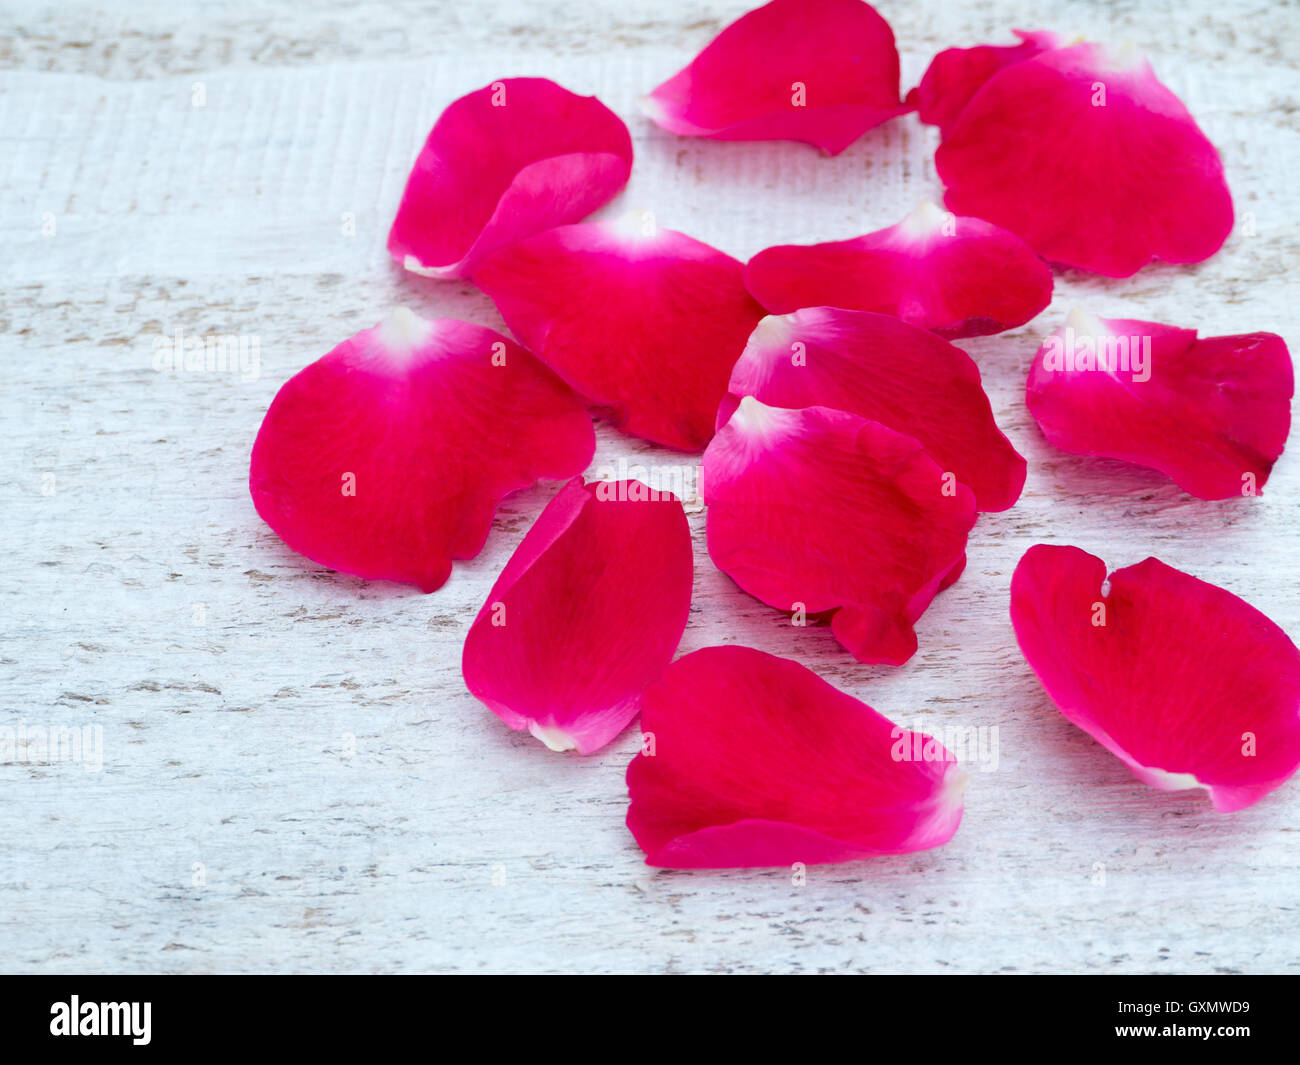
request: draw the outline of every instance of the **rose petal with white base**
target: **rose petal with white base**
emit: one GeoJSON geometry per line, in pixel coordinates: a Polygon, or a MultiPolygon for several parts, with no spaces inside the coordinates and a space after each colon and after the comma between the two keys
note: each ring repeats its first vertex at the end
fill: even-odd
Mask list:
{"type": "Polygon", "coordinates": [[[835,863],[933,848],[948,842],[961,821],[966,775],[943,745],[901,728],[869,706],[840,691],[800,664],[741,646],[718,646],[701,649],[676,661],[645,691],[642,724],[645,741],[626,772],[630,800],[627,822],[649,865],[674,868],[735,868],[835,863]]]}
{"type": "Polygon", "coordinates": [[[1048,306],[1054,287],[1050,268],[1036,253],[1015,235],[980,219],[953,216],[931,203],[923,203],[899,224],[849,240],[818,244],[776,246],[757,253],[745,267],[745,286],[772,313],[786,313],[802,307],[827,306],[885,313],[949,339],[992,334],[1026,323],[1048,306]]]}
{"type": "Polygon", "coordinates": [[[793,408],[821,406],[847,411],[916,438],[936,463],[973,491],[980,511],[999,511],[1011,507],[1019,497],[1026,478],[1026,464],[996,424],[976,363],[962,350],[927,331],[880,313],[814,306],[783,316],[769,316],[759,323],[732,372],[728,395],[719,409],[719,425],[724,424],[744,396],[751,395],[770,406],[793,408]]]}
{"type": "Polygon", "coordinates": [[[258,514],[292,549],[325,566],[364,578],[400,581],[433,592],[449,578],[452,560],[476,556],[486,540],[496,506],[504,496],[544,478],[568,478],[587,467],[595,448],[590,417],[568,387],[518,345],[488,328],[452,319],[426,320],[401,307],[384,324],[359,332],[282,385],[264,418],[252,450],[249,485],[258,514]]]}
{"type": "Polygon", "coordinates": [[[463,649],[462,670],[469,691],[514,730],[525,729],[551,749],[589,754],[612,741],[638,713],[642,689],[669,663],[686,626],[692,591],[692,544],[685,513],[677,497],[634,480],[588,483],[576,477],[551,500],[507,563],[471,627],[463,649]]]}
{"type": "Polygon", "coordinates": [[[726,391],[729,373],[763,311],[743,287],[743,265],[730,256],[684,234],[658,227],[647,212],[633,212],[613,221],[556,228],[505,249],[485,262],[473,279],[493,299],[513,334],[591,403],[608,411],[615,424],[627,433],[686,451],[701,451],[712,435],[717,408],[726,391]]]}
{"type": "Polygon", "coordinates": [[[684,69],[655,89],[643,102],[643,109],[655,123],[676,134],[722,140],[795,140],[813,145],[836,156],[872,127],[913,109],[899,97],[899,60],[892,30],[875,9],[860,0],[772,0],[729,25],[684,69]]]}
{"type": "Polygon", "coordinates": [[[829,615],[835,638],[861,662],[902,664],[916,652],[918,639],[912,625],[964,564],[967,535],[975,520],[974,493],[933,462],[916,439],[850,413],[823,407],[790,410],[770,407],[747,395],[705,451],[701,471],[701,493],[707,506],[707,545],[713,562],[749,594],[775,608],[804,616],[829,615]]]}
{"type": "Polygon", "coordinates": [[[627,183],[633,156],[630,136],[624,122],[594,97],[581,97],[544,78],[510,78],[496,81],[451,103],[438,119],[412,168],[388,241],[389,254],[410,271],[434,278],[466,278],[483,257],[510,243],[558,225],[577,222],[610,200],[627,183]]]}
{"type": "Polygon", "coordinates": [[[1290,355],[1283,338],[1267,332],[1199,339],[1195,330],[1136,320],[1103,319],[1076,307],[1062,329],[1052,334],[1037,352],[1027,381],[1026,406],[1053,445],[1074,453],[1120,459],[1160,470],[1191,494],[1207,500],[1260,495],[1289,435],[1294,378],[1290,355]]]}
{"type": "Polygon", "coordinates": [[[1253,804],[1283,784],[1300,766],[1300,650],[1272,620],[1233,594],[1151,558],[1108,574],[1104,561],[1075,547],[1040,545],[1029,548],[1017,567],[1011,584],[1011,618],[1022,652],[1060,712],[1118,757],[1145,783],[1162,790],[1205,789],[1216,809],[1229,813],[1253,804]]]}
{"type": "Polygon", "coordinates": [[[1219,250],[1233,227],[1233,208],[1220,156],[1178,98],[1158,80],[1146,59],[1134,50],[1085,43],[1043,52],[1000,69],[968,102],[936,151],[935,166],[947,189],[944,203],[956,214],[978,216],[1015,233],[1050,262],[1116,277],[1127,277],[1154,259],[1175,263],[1200,262],[1219,250]]]}

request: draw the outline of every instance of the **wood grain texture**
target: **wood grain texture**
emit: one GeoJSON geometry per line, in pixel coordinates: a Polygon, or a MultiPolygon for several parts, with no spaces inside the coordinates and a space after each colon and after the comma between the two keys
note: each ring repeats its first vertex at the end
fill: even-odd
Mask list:
{"type": "MultiPolygon", "coordinates": [[[[686,62],[744,2],[667,0],[333,5],[319,13],[282,0],[219,7],[190,0],[120,5],[4,3],[0,27],[0,342],[4,356],[0,669],[2,724],[102,726],[103,770],[68,762],[0,764],[0,968],[30,971],[1090,971],[1223,972],[1300,970],[1300,783],[1230,817],[1193,795],[1154,793],[1055,712],[1015,647],[1007,615],[1007,583],[1018,556],[1033,542],[1076,543],[1121,566],[1151,554],[1238,593],[1300,636],[1300,460],[1284,455],[1262,499],[1201,503],[1152,472],[1064,455],[1048,447],[1023,408],[1023,380],[1037,342],[1078,301],[1105,315],[1194,324],[1209,334],[1267,329],[1299,339],[1300,54],[1295,7],[1201,0],[1130,3],[880,3],[899,39],[908,86],[942,46],[1008,38],[1012,25],[1137,40],[1222,151],[1240,214],[1250,217],[1216,258],[1197,267],[1154,267],[1122,282],[1065,273],[1050,309],[1026,329],[963,343],[980,364],[999,422],[1031,464],[1025,496],[1013,511],[979,518],[965,575],[921,619],[919,655],[902,669],[855,665],[824,628],[798,629],[737,591],[703,552],[703,514],[695,507],[696,593],[682,651],[732,641],[795,658],[900,722],[999,726],[998,770],[974,775],[960,832],[938,852],[811,870],[802,887],[785,871],[689,873],[650,870],[623,825],[632,734],[593,758],[561,757],[504,728],[464,691],[458,668],[462,638],[496,574],[557,484],[546,484],[505,501],[486,550],[434,595],[339,577],[292,555],[256,517],[246,491],[247,455],[262,414],[283,379],[398,303],[503,328],[490,302],[467,285],[403,277],[383,246],[409,164],[435,116],[450,99],[501,75],[540,74],[601,97],[629,121],[638,155],[631,187],[611,208],[648,207],[661,221],[744,258],[768,244],[842,238],[888,224],[940,190],[931,165],[936,136],[910,116],[872,132],[835,160],[795,144],[729,145],[671,137],[636,114],[635,98],[686,62]],[[258,338],[260,375],[155,372],[154,338],[177,330],[258,338]]],[[[677,466],[683,459],[601,429],[597,462],[677,466]]]]}

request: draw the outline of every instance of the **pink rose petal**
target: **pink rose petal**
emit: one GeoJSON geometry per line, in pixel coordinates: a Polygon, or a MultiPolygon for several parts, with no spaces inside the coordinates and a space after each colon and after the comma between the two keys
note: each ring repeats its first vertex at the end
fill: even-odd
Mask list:
{"type": "Polygon", "coordinates": [[[501,247],[554,226],[576,222],[607,202],[626,184],[632,164],[632,144],[624,122],[594,97],[581,97],[543,78],[511,78],[498,81],[452,102],[437,121],[415,163],[389,236],[388,249],[395,260],[414,272],[440,278],[467,277],[482,257],[501,247]]]}
{"type": "Polygon", "coordinates": [[[832,633],[859,661],[902,664],[918,646],[913,626],[953,570],[963,565],[967,534],[975,519],[974,495],[929,457],[915,439],[853,414],[823,407],[789,410],[770,407],[747,395],[704,453],[700,491],[707,505],[707,548],[715,564],[749,594],[780,610],[811,615],[831,614],[832,633]]]}
{"type": "Polygon", "coordinates": [[[1295,382],[1287,345],[1275,334],[1263,333],[1198,339],[1196,331],[1143,321],[1099,318],[1077,309],[1037,352],[1027,382],[1026,405],[1050,441],[1065,451],[1120,459],[1161,470],[1191,494],[1208,500],[1259,494],[1285,444],[1290,429],[1290,403],[1295,382]]]}
{"type": "Polygon", "coordinates": [[[1179,263],[1202,261],[1220,249],[1233,225],[1233,211],[1220,157],[1177,97],[1159,81],[1143,57],[1086,43],[1045,52],[1000,69],[970,100],[936,152],[936,169],[947,187],[945,203],[955,214],[979,216],[1014,232],[1049,261],[1117,277],[1130,276],[1154,258],[1179,263]]]}
{"type": "Polygon", "coordinates": [[[693,565],[690,533],[682,506],[672,493],[654,492],[639,481],[585,483],[576,477],[551,500],[508,562],[471,627],[464,647],[462,667],[468,690],[513,729],[526,729],[553,750],[575,750],[587,755],[613,740],[637,714],[642,689],[669,663],[683,633],[691,601],[693,565]]]}
{"type": "Polygon", "coordinates": [[[1300,765],[1300,651],[1277,625],[1235,595],[1151,558],[1107,575],[1105,562],[1075,547],[1035,545],[1021,559],[1011,583],[1011,617],[1022,652],[1062,714],[1122,760],[1143,782],[1162,790],[1207,789],[1216,810],[1233,811],[1255,803],[1288,779],[1300,765]]]}
{"type": "Polygon", "coordinates": [[[686,451],[701,451],[712,435],[717,406],[726,391],[728,377],[762,311],[743,288],[743,266],[734,258],[678,232],[657,228],[647,215],[630,215],[620,220],[557,228],[521,242],[493,256],[475,273],[474,281],[491,296],[513,333],[591,403],[609,409],[616,424],[628,433],[686,451]]]}
{"type": "Polygon", "coordinates": [[[677,134],[723,140],[793,140],[811,144],[834,156],[874,126],[912,109],[899,99],[899,60],[891,28],[871,6],[858,0],[772,0],[729,25],[684,69],[654,90],[644,101],[646,111],[658,125],[677,134]]]}
{"type": "Polygon", "coordinates": [[[590,418],[570,391],[522,348],[487,328],[451,319],[425,320],[401,307],[387,322],[357,334],[291,378],[278,392],[263,421],[252,451],[249,487],[258,513],[292,549],[330,568],[366,578],[406,582],[430,593],[448,580],[452,559],[471,558],[482,549],[499,499],[544,477],[567,478],[587,467],[595,448],[590,418]]]}
{"type": "Polygon", "coordinates": [[[650,865],[678,868],[730,868],[832,863],[933,848],[947,842],[960,824],[965,776],[950,753],[931,738],[923,741],[797,663],[740,646],[714,646],[676,660],[645,692],[642,725],[646,740],[626,773],[631,801],[626,822],[650,865]]]}
{"type": "Polygon", "coordinates": [[[942,136],[946,136],[969,101],[988,79],[1004,67],[1031,57],[1043,51],[1057,47],[1056,35],[1046,31],[1029,32],[1014,30],[1021,43],[1009,46],[980,45],[967,48],[949,48],[935,55],[909,100],[914,99],[918,109],[918,117],[923,123],[940,126],[942,136]]]}
{"type": "Polygon", "coordinates": [[[758,326],[732,372],[728,395],[719,410],[719,424],[725,423],[743,396],[750,394],[769,406],[793,408],[823,406],[859,415],[917,439],[935,462],[973,490],[980,511],[1006,510],[1017,501],[1026,479],[1026,463],[997,427],[975,363],[966,353],[931,333],[882,314],[814,306],[780,317],[767,317],[758,326]]]}
{"type": "Polygon", "coordinates": [[[785,313],[802,307],[827,306],[880,312],[951,339],[997,333],[1029,321],[1049,304],[1053,287],[1051,271],[1037,254],[1012,233],[979,219],[953,216],[927,202],[898,224],[849,240],[807,246],[793,245],[771,247],[754,255],[745,268],[745,284],[758,301],[772,313],[785,313]]]}

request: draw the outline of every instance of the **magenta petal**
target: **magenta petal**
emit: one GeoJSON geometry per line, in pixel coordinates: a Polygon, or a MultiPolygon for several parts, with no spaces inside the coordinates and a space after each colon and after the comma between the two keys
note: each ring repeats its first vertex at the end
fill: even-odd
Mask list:
{"type": "Polygon", "coordinates": [[[1284,446],[1290,429],[1290,402],[1294,388],[1292,364],[1285,341],[1271,332],[1198,339],[1196,331],[1136,320],[1100,319],[1077,309],[1037,352],[1028,378],[1026,400],[1030,411],[1050,441],[1065,451],[1121,459],[1160,470],[1191,494],[1208,500],[1259,494],[1284,446]]]}
{"type": "Polygon", "coordinates": [[[892,316],[950,339],[996,333],[1027,322],[1049,305],[1053,287],[1051,271],[1041,258],[1015,235],[980,219],[954,216],[927,202],[899,224],[854,239],[808,246],[792,245],[772,247],[757,253],[745,267],[745,286],[772,313],[785,313],[802,307],[827,306],[873,311],[892,316]]]}
{"type": "Polygon", "coordinates": [[[1154,258],[1179,263],[1205,260],[1220,248],[1232,228],[1233,210],[1219,155],[1179,100],[1155,76],[1146,60],[1087,43],[1044,52],[1001,69],[972,97],[936,152],[936,169],[947,187],[945,203],[956,214],[980,216],[1017,234],[1049,261],[1118,277],[1129,276],[1154,258]]]}
{"type": "Polygon", "coordinates": [[[815,615],[833,612],[831,623],[836,639],[860,661],[902,664],[915,653],[917,642],[913,626],[955,567],[963,565],[967,534],[975,519],[974,495],[926,455],[916,440],[854,414],[822,407],[793,410],[772,408],[747,395],[704,453],[700,491],[707,505],[707,548],[715,564],[749,594],[780,610],[815,615]]]}
{"type": "Polygon", "coordinates": [[[872,127],[912,109],[899,99],[899,60],[891,28],[871,6],[858,0],[772,0],[729,25],[684,69],[654,90],[643,103],[653,121],[673,133],[722,140],[792,140],[809,143],[834,156],[872,127]]]}
{"type": "Polygon", "coordinates": [[[1217,809],[1229,812],[1252,804],[1285,782],[1300,766],[1300,651],[1277,625],[1238,597],[1151,558],[1107,575],[1104,561],[1075,547],[1035,545],[1022,557],[1011,583],[1011,617],[1022,652],[1060,712],[1126,763],[1143,782],[1166,791],[1205,787],[1217,809]]]}
{"type": "Polygon", "coordinates": [[[631,801],[626,821],[650,865],[680,868],[723,868],[832,863],[933,848],[947,842],[960,824],[965,777],[952,754],[936,742],[898,726],[797,663],[738,645],[703,648],[674,662],[645,692],[641,727],[647,739],[626,773],[631,801]]]}
{"type": "Polygon", "coordinates": [[[249,487],[259,515],[292,549],[330,568],[366,578],[402,581],[432,592],[448,580],[452,559],[471,558],[482,549],[499,499],[542,478],[568,478],[587,467],[595,448],[590,418],[571,392],[522,348],[489,329],[453,319],[425,320],[400,307],[386,323],[358,333],[283,384],[263,420],[252,451],[249,487]]]}
{"type": "Polygon", "coordinates": [[[1058,46],[1055,34],[1045,31],[1026,32],[1014,30],[1021,43],[1009,46],[980,45],[968,48],[949,48],[934,56],[915,92],[919,121],[938,126],[945,137],[968,102],[987,80],[1004,67],[1031,57],[1043,51],[1058,46]]]}
{"type": "Polygon", "coordinates": [[[576,477],[543,510],[496,582],[470,630],[464,646],[462,667],[468,690],[513,729],[527,729],[551,749],[591,753],[614,739],[638,713],[641,690],[667,666],[683,634],[691,601],[693,566],[690,534],[683,507],[672,493],[653,491],[639,481],[585,483],[576,477]]]}
{"type": "Polygon", "coordinates": [[[609,409],[616,423],[628,433],[683,450],[699,451],[712,436],[714,419],[732,367],[763,312],[743,287],[743,267],[736,259],[678,232],[656,228],[648,216],[630,215],[618,221],[562,227],[523,241],[493,256],[476,273],[473,280],[491,296],[513,333],[591,403],[609,409]]]}
{"type": "Polygon", "coordinates": [[[554,226],[576,222],[607,202],[626,184],[632,164],[631,138],[623,121],[594,97],[581,97],[543,78],[511,78],[498,81],[456,100],[441,113],[414,165],[387,242],[391,257],[414,272],[441,278],[466,277],[483,257],[501,247],[554,226]]]}
{"type": "Polygon", "coordinates": [[[966,353],[929,332],[884,315],[826,307],[816,307],[762,320],[732,372],[729,394],[719,410],[719,424],[724,423],[744,395],[751,395],[770,406],[793,408],[823,406],[854,413],[917,439],[935,462],[974,492],[979,510],[1002,511],[1016,503],[1026,479],[1026,464],[997,426],[976,365],[966,353]]]}

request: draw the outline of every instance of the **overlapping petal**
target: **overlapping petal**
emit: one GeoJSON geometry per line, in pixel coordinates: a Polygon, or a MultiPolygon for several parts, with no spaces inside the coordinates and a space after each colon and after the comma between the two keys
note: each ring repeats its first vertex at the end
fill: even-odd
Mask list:
{"type": "Polygon", "coordinates": [[[939,467],[915,439],[851,413],[823,407],[789,410],[770,407],[747,395],[704,453],[700,490],[707,505],[707,543],[712,561],[747,593],[780,610],[830,616],[835,638],[860,661],[902,664],[916,651],[917,643],[913,625],[964,558],[967,535],[976,517],[973,492],[939,467]]]}
{"type": "Polygon", "coordinates": [[[875,9],[860,0],[772,0],[729,25],[685,68],[654,90],[643,103],[653,121],[674,133],[723,140],[793,140],[811,144],[831,155],[838,154],[867,130],[912,108],[899,98],[899,60],[892,30],[875,9]]]}
{"type": "Polygon", "coordinates": [[[1037,352],[1027,381],[1026,403],[1051,443],[1071,452],[1121,459],[1161,470],[1191,494],[1207,499],[1259,494],[1284,447],[1290,428],[1290,402],[1295,385],[1288,346],[1271,332],[1198,339],[1196,331],[1139,320],[1102,319],[1077,309],[1037,352]]]}
{"type": "Polygon", "coordinates": [[[587,483],[576,477],[551,500],[508,562],[471,627],[463,651],[462,670],[469,691],[514,729],[526,729],[552,749],[591,753],[614,739],[637,714],[642,690],[670,661],[686,625],[692,590],[692,545],[685,514],[677,497],[634,480],[587,483]]]}
{"type": "Polygon", "coordinates": [[[1144,57],[1131,52],[1087,43],[1046,51],[1000,69],[971,97],[935,154],[936,169],[947,187],[945,205],[957,214],[980,216],[1017,234],[1049,261],[1118,277],[1129,276],[1153,259],[1179,263],[1202,261],[1220,249],[1233,225],[1233,210],[1219,155],[1177,97],[1158,80],[1144,57]]]}
{"type": "Polygon", "coordinates": [[[1004,67],[1031,57],[1045,50],[1057,47],[1056,35],[1047,31],[1015,31],[1020,43],[1008,46],[982,45],[966,48],[949,48],[937,54],[929,65],[916,89],[908,97],[916,103],[919,121],[939,127],[942,135],[946,136],[968,102],[988,79],[1004,67]]]}
{"type": "Polygon", "coordinates": [[[890,315],[949,339],[997,333],[1029,321],[1049,304],[1054,283],[1047,264],[1013,233],[980,219],[953,216],[926,202],[899,224],[849,240],[810,245],[773,246],[756,254],[745,267],[745,284],[757,300],[772,313],[785,313],[802,307],[827,306],[873,311],[890,315]]]}
{"type": "Polygon", "coordinates": [[[976,364],[964,351],[928,332],[886,315],[827,307],[811,307],[783,316],[765,318],[756,329],[731,374],[729,393],[719,410],[719,425],[726,422],[743,396],[753,396],[770,406],[793,408],[822,406],[850,412],[917,439],[936,463],[974,491],[979,510],[1006,510],[1018,499],[1026,478],[1026,464],[997,426],[976,364]]]}
{"type": "Polygon", "coordinates": [[[1022,557],[1011,583],[1011,617],[1022,652],[1061,713],[1117,756],[1145,783],[1164,790],[1206,788],[1216,809],[1229,812],[1255,803],[1286,781],[1300,765],[1300,652],[1286,634],[1262,613],[1224,589],[1192,577],[1152,557],[1107,575],[1105,562],[1075,547],[1036,545],[1022,557]]]}
{"type": "Polygon", "coordinates": [[[401,581],[431,592],[448,580],[452,560],[472,557],[481,550],[499,499],[542,478],[568,478],[586,468],[594,453],[594,434],[588,413],[565,385],[515,343],[484,327],[450,319],[426,320],[400,307],[387,322],[357,334],[291,378],[278,392],[263,421],[251,453],[250,490],[258,512],[292,549],[326,566],[365,578],[401,581]]]}
{"type": "Polygon", "coordinates": [[[484,256],[517,240],[558,225],[577,222],[612,198],[627,182],[633,159],[630,136],[624,122],[594,97],[581,97],[544,78],[509,78],[494,82],[451,103],[439,118],[414,164],[387,245],[393,258],[413,272],[441,278],[467,277],[484,256]]]}
{"type": "Polygon", "coordinates": [[[742,263],[679,232],[658,228],[647,214],[630,214],[619,220],[558,228],[521,242],[489,258],[473,280],[491,296],[513,333],[591,403],[609,410],[616,424],[631,434],[686,451],[702,450],[712,435],[717,407],[726,391],[729,373],[763,311],[744,289],[742,263]]]}
{"type": "Polygon", "coordinates": [[[960,823],[965,777],[950,752],[928,736],[924,741],[796,663],[741,646],[717,646],[699,650],[674,662],[645,692],[642,725],[646,741],[626,773],[631,801],[626,821],[650,865],[680,868],[720,868],[832,863],[932,848],[948,842],[960,823]]]}

